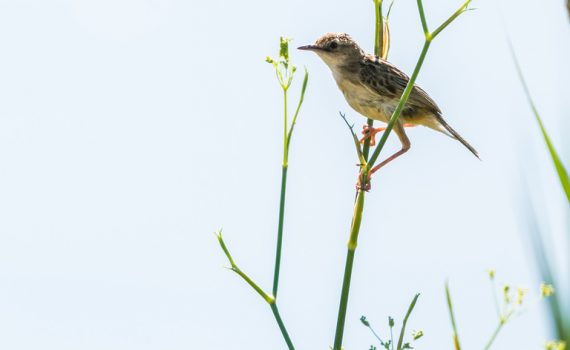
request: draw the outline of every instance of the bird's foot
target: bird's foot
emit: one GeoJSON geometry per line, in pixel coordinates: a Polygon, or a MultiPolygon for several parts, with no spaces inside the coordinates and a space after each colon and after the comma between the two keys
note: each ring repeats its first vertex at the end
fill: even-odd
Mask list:
{"type": "Polygon", "coordinates": [[[366,139],[370,138],[370,146],[375,146],[376,142],[375,137],[377,133],[382,132],[387,128],[385,127],[375,128],[368,125],[368,124],[364,124],[362,132],[363,137],[360,139],[360,143],[364,144],[363,143],[367,140],[366,139]]]}
{"type": "MultiPolygon", "coordinates": [[[[375,135],[386,130],[386,127],[382,127],[376,128],[372,127],[367,124],[366,123],[363,127],[362,133],[363,137],[360,139],[360,143],[365,143],[366,139],[370,138],[370,146],[376,146],[375,135]]],[[[403,127],[406,128],[417,126],[414,124],[403,124],[403,127]]]]}

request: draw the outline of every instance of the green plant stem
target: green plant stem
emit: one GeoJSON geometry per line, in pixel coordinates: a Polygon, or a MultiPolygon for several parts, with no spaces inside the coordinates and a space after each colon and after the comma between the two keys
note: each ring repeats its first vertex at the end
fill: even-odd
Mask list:
{"type": "Polygon", "coordinates": [[[504,322],[501,321],[496,328],[491,336],[491,337],[484,348],[484,350],[489,350],[504,325],[504,322]]]}
{"type": "Polygon", "coordinates": [[[287,104],[288,106],[287,99],[287,88],[283,88],[284,112],[284,126],[283,131],[284,135],[283,140],[284,145],[283,146],[283,165],[287,165],[288,161],[288,111],[287,104]]]}
{"type": "Polygon", "coordinates": [[[396,108],[391,117],[381,138],[368,163],[369,169],[373,166],[384,146],[395,124],[399,118],[404,107],[412,91],[416,79],[418,75],[430,46],[432,39],[426,39],[423,48],[414,70],[396,108]]]}
{"type": "MultiPolygon", "coordinates": [[[[383,35],[384,33],[383,28],[384,24],[383,23],[382,6],[383,0],[374,0],[375,12],[375,31],[374,54],[377,56],[381,56],[383,49],[383,35]]],[[[371,138],[366,138],[364,142],[364,146],[362,152],[365,160],[368,160],[369,155],[371,138]]],[[[373,128],[374,120],[369,118],[367,120],[367,125],[369,128],[373,128]]]]}
{"type": "Polygon", "coordinates": [[[383,28],[384,25],[383,20],[384,20],[382,12],[382,6],[383,0],[374,0],[375,6],[375,41],[374,52],[376,56],[381,56],[383,49],[384,38],[383,37],[384,33],[383,28]]]}
{"type": "Polygon", "coordinates": [[[376,161],[386,142],[406,103],[411,93],[418,75],[430,46],[431,42],[435,39],[437,35],[462,13],[465,12],[471,0],[465,1],[461,7],[455,12],[441,25],[431,34],[427,26],[427,22],[423,8],[422,0],[417,0],[417,4],[425,36],[425,40],[423,48],[414,70],[396,108],[391,117],[374,152],[370,158],[368,164],[368,168],[372,167],[376,161]]]}
{"type": "Polygon", "coordinates": [[[270,304],[271,309],[281,331],[289,350],[293,350],[295,349],[287,330],[281,318],[278,307],[276,303],[277,302],[274,302],[270,304]]]}
{"type": "Polygon", "coordinates": [[[446,299],[449,312],[452,325],[453,333],[454,346],[455,350],[461,350],[461,346],[460,345],[459,340],[456,323],[451,298],[448,281],[445,284],[446,299]]]}
{"type": "Polygon", "coordinates": [[[398,344],[396,348],[398,350],[402,350],[403,343],[403,339],[405,334],[405,330],[409,317],[411,314],[420,295],[421,294],[416,294],[413,299],[404,318],[402,325],[402,327],[400,333],[398,344]]]}
{"type": "MultiPolygon", "coordinates": [[[[459,15],[464,11],[471,0],[467,0],[458,11],[457,11],[445,22],[438,28],[435,34],[430,34],[426,23],[422,0],[417,0],[418,7],[426,39],[422,50],[413,73],[387,126],[378,145],[368,160],[370,143],[365,141],[364,147],[362,152],[364,157],[368,162],[361,167],[361,179],[360,177],[361,188],[364,188],[368,179],[368,173],[378,158],[381,151],[385,144],[390,133],[398,119],[410,95],[417,77],[422,66],[432,40],[459,15]]],[[[346,260],[338,315],[333,350],[341,350],[349,295],[354,259],[361,222],[364,205],[365,192],[360,188],[357,194],[354,206],[354,211],[353,218],[348,246],[347,258],[346,260]]],[[[374,3],[376,7],[376,31],[375,54],[378,55],[382,52],[382,44],[377,41],[380,36],[379,31],[383,31],[383,19],[381,15],[381,10],[377,7],[383,2],[380,0],[375,0],[374,3]]],[[[368,119],[368,125],[372,126],[372,120],[368,119]]]]}
{"type": "Polygon", "coordinates": [[[288,166],[284,161],[282,168],[281,183],[281,190],[280,199],[279,214],[278,225],[277,238],[275,260],[273,282],[273,286],[272,293],[274,298],[277,298],[280,270],[281,257],[283,236],[284,218],[285,204],[286,190],[287,178],[288,166]]]}
{"type": "Polygon", "coordinates": [[[333,349],[336,350],[341,350],[347,309],[352,273],[353,265],[359,232],[362,220],[363,206],[364,208],[365,191],[359,189],[355,203],[354,212],[348,244],[347,256],[345,266],[338,316],[333,349]]]}

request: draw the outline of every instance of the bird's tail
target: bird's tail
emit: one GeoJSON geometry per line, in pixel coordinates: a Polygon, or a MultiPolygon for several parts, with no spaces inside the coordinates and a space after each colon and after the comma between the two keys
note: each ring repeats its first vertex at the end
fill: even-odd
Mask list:
{"type": "Polygon", "coordinates": [[[479,155],[476,149],[472,146],[457,132],[445,121],[441,115],[437,114],[435,114],[437,119],[439,123],[445,130],[441,130],[445,133],[454,138],[460,142],[472,153],[479,159],[480,159],[479,155]]]}

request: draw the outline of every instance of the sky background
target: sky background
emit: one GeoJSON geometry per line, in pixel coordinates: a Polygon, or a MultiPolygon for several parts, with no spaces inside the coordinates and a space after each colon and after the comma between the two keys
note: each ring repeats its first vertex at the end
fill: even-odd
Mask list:
{"type": "MultiPolygon", "coordinates": [[[[367,51],[373,51],[373,1],[258,1],[94,0],[72,1],[21,0],[0,2],[0,286],[0,349],[284,349],[284,343],[267,305],[237,277],[221,267],[227,264],[212,232],[223,226],[226,241],[239,265],[266,289],[270,288],[273,266],[282,140],[281,92],[265,56],[277,54],[279,35],[294,37],[293,47],[308,44],[329,30],[350,33],[367,51]]],[[[357,319],[364,313],[384,336],[388,314],[400,321],[414,293],[422,293],[408,328],[426,332],[417,349],[452,349],[451,330],[444,298],[443,281],[450,280],[461,339],[467,349],[483,347],[497,322],[485,269],[496,267],[499,281],[527,287],[535,299],[539,282],[521,228],[520,193],[526,180],[543,220],[554,233],[566,230],[567,207],[514,71],[495,1],[474,1],[477,10],[464,14],[433,43],[417,82],[438,102],[448,122],[481,152],[480,162],[457,142],[425,128],[410,129],[411,151],[376,175],[367,201],[355,264],[345,337],[345,349],[367,349],[374,339],[357,319]]],[[[346,104],[327,67],[312,53],[291,51],[292,60],[310,71],[309,85],[291,148],[280,301],[282,315],[298,349],[327,349],[333,339],[357,174],[354,147],[338,111],[343,111],[358,128],[366,121],[346,104]]],[[[570,144],[563,132],[568,130],[570,54],[568,17],[561,1],[504,1],[500,4],[527,79],[553,140],[568,164],[570,144]]],[[[414,0],[396,0],[391,19],[392,42],[390,60],[409,74],[415,65],[424,40],[414,0]]],[[[543,311],[536,305],[505,328],[494,349],[539,349],[549,336],[543,311]]],[[[424,7],[432,30],[460,5],[460,1],[425,1],[424,7]]],[[[302,75],[295,81],[290,100],[295,101],[302,75]]],[[[567,243],[554,236],[556,250],[563,251],[567,243]]],[[[391,137],[386,152],[398,149],[398,141],[391,137]]],[[[561,271],[569,261],[559,260],[561,271]]]]}

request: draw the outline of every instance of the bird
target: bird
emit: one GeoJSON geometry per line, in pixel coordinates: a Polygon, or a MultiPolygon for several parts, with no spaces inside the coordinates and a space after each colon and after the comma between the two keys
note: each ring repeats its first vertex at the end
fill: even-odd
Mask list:
{"type": "MultiPolygon", "coordinates": [[[[317,54],[330,69],[337,84],[349,105],[357,112],[368,118],[387,123],[391,117],[409,81],[409,77],[401,70],[386,60],[374,55],[366,53],[351,36],[345,33],[326,33],[313,44],[299,47],[299,50],[311,51],[317,54]]],[[[370,169],[369,176],[410,149],[411,143],[405,131],[405,127],[421,125],[443,133],[459,141],[472,153],[479,159],[479,153],[456,131],[443,119],[441,110],[432,98],[418,85],[414,85],[408,100],[402,111],[398,120],[393,129],[402,144],[401,150],[395,153],[379,164],[370,169]]],[[[386,128],[371,128],[365,125],[363,129],[364,139],[371,138],[371,145],[375,144],[374,135],[386,128]]]]}

